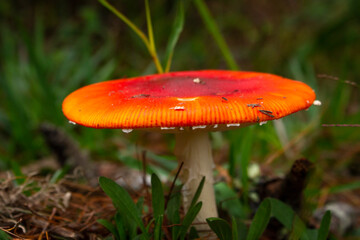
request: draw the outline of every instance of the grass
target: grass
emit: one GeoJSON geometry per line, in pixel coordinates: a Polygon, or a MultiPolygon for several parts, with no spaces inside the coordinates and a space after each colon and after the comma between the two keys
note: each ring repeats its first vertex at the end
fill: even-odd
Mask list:
{"type": "MultiPolygon", "coordinates": [[[[219,202],[225,199],[223,206],[227,216],[242,220],[239,224],[253,218],[247,202],[258,180],[248,176],[247,168],[250,162],[271,170],[269,174],[276,177],[287,171],[295,158],[306,157],[316,164],[317,171],[311,179],[305,192],[308,202],[306,211],[311,212],[320,206],[323,198],[335,201],[359,191],[359,172],[352,176],[348,173],[359,157],[359,127],[322,127],[322,124],[356,124],[360,123],[359,96],[360,59],[356,53],[360,51],[358,43],[360,38],[359,29],[360,20],[357,11],[359,4],[357,0],[320,2],[308,1],[278,6],[268,3],[231,1],[227,4],[214,1],[198,1],[184,1],[183,6],[179,1],[152,1],[148,7],[121,1],[112,1],[115,7],[138,26],[139,31],[147,32],[142,39],[100,4],[88,3],[59,4],[55,9],[51,2],[40,1],[35,4],[17,2],[0,4],[0,14],[3,18],[0,24],[0,168],[4,170],[11,169],[15,161],[21,165],[30,163],[51,155],[38,129],[41,123],[50,122],[62,128],[80,143],[82,148],[89,150],[93,159],[105,158],[136,168],[141,168],[136,159],[136,149],[132,147],[134,142],[145,137],[140,135],[125,136],[118,131],[88,129],[68,124],[61,112],[61,102],[67,94],[80,87],[91,83],[128,76],[133,76],[171,70],[205,69],[209,68],[234,69],[269,72],[306,82],[316,91],[317,97],[322,103],[321,107],[312,107],[309,111],[295,114],[284,119],[280,125],[274,127],[273,123],[226,132],[221,136],[213,135],[213,140],[218,139],[217,153],[230,149],[228,162],[224,157],[219,164],[227,170],[231,180],[228,184],[219,183],[216,187],[219,202]],[[120,141],[127,149],[118,153],[117,147],[120,141]],[[241,201],[226,200],[239,197],[238,188],[242,188],[241,201]],[[318,77],[319,73],[335,77],[318,77]],[[147,25],[151,12],[151,24],[147,25]]],[[[152,161],[156,163],[148,172],[162,175],[170,172],[171,167],[163,165],[163,160],[146,142],[144,148],[150,151],[152,161]]],[[[171,139],[166,146],[168,150],[174,146],[171,139]]],[[[244,235],[244,231],[240,230],[238,234],[244,235]]]]}

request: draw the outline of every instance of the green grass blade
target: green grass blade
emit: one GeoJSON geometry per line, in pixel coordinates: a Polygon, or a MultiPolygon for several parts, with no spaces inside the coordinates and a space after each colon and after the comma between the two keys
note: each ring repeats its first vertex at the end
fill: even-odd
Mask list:
{"type": "Polygon", "coordinates": [[[284,203],[279,200],[271,198],[268,198],[271,203],[271,210],[272,216],[276,218],[286,229],[291,230],[290,236],[289,239],[299,239],[300,237],[305,240],[310,238],[307,235],[306,231],[306,227],[302,220],[297,216],[292,208],[288,205],[284,203]]]}
{"type": "MultiPolygon", "coordinates": [[[[180,224],[180,213],[179,215],[181,204],[181,197],[180,190],[177,186],[176,191],[171,196],[168,202],[166,212],[167,212],[167,216],[171,224],[180,224]]],[[[176,225],[175,225],[171,228],[172,234],[172,239],[176,239],[176,236],[178,236],[178,233],[180,229],[180,226],[176,225]]]]}
{"type": "Polygon", "coordinates": [[[345,184],[334,186],[329,189],[329,193],[332,194],[340,193],[342,192],[355,190],[360,188],[360,181],[355,181],[345,184]]]}
{"type": "Polygon", "coordinates": [[[232,217],[232,240],[238,240],[239,238],[238,227],[238,223],[235,217],[232,217]]]}
{"type": "Polygon", "coordinates": [[[113,235],[115,239],[119,239],[119,235],[117,234],[117,230],[115,226],[109,221],[105,219],[98,219],[97,222],[98,223],[102,225],[113,235]]]}
{"type": "Polygon", "coordinates": [[[134,221],[144,234],[148,233],[147,232],[143,223],[138,213],[139,213],[137,208],[135,204],[130,196],[126,190],[117,184],[112,180],[104,177],[100,177],[99,180],[100,185],[103,190],[112,200],[115,207],[120,213],[125,215],[127,216],[134,221]]]}
{"type": "Polygon", "coordinates": [[[271,207],[272,215],[273,216],[284,226],[289,230],[291,230],[294,217],[295,214],[291,207],[284,203],[276,199],[270,198],[271,203],[271,207]]]}
{"type": "Polygon", "coordinates": [[[159,216],[164,214],[164,195],[162,185],[160,180],[156,174],[152,174],[151,178],[152,192],[152,202],[153,212],[154,218],[158,218],[159,216]]]}
{"type": "Polygon", "coordinates": [[[52,176],[50,180],[50,183],[55,183],[62,179],[69,171],[71,169],[70,165],[66,165],[60,169],[57,170],[52,176]]]}
{"type": "Polygon", "coordinates": [[[318,231],[318,235],[317,240],[326,240],[329,233],[329,231],[331,220],[331,213],[330,211],[326,211],[326,212],[322,219],[319,230],[318,231]]]}
{"type": "Polygon", "coordinates": [[[206,220],[211,229],[212,229],[219,238],[221,240],[231,240],[232,238],[232,231],[230,225],[224,220],[220,218],[208,218],[206,220]]]}
{"type": "Polygon", "coordinates": [[[289,238],[289,240],[299,240],[297,239],[306,240],[310,240],[311,238],[306,231],[306,226],[300,218],[296,215],[293,221],[291,232],[289,238]]]}
{"type": "Polygon", "coordinates": [[[115,224],[117,232],[117,234],[120,240],[126,240],[127,238],[126,234],[126,230],[125,230],[126,228],[124,224],[124,221],[120,214],[117,212],[115,215],[115,224]]]}
{"type": "Polygon", "coordinates": [[[229,215],[235,217],[239,217],[243,219],[247,219],[246,210],[240,200],[239,202],[239,197],[235,191],[224,182],[219,182],[221,183],[218,183],[214,186],[215,190],[216,199],[218,204],[221,209],[226,211],[229,215]]]}
{"type": "Polygon", "coordinates": [[[204,185],[205,179],[205,175],[200,182],[196,191],[193,198],[189,208],[193,207],[197,202],[202,191],[204,185]]]}
{"type": "Polygon", "coordinates": [[[259,239],[266,228],[268,224],[271,217],[271,203],[269,199],[265,199],[260,205],[256,212],[249,230],[246,240],[255,240],[259,239]]]}
{"type": "Polygon", "coordinates": [[[12,239],[7,233],[0,229],[0,240],[8,240],[12,239]]]}
{"type": "Polygon", "coordinates": [[[191,207],[190,207],[183,220],[182,225],[177,237],[174,239],[185,239],[186,234],[190,226],[199,212],[202,206],[202,202],[198,202],[197,204],[191,207]]]}
{"type": "Polygon", "coordinates": [[[163,215],[158,215],[160,216],[156,217],[155,222],[154,231],[154,235],[153,239],[156,240],[161,240],[162,238],[162,231],[161,231],[163,220],[163,215]]]}
{"type": "Polygon", "coordinates": [[[151,17],[150,9],[148,0],[145,0],[146,19],[147,22],[148,36],[150,46],[153,50],[157,49],[155,47],[155,43],[154,39],[153,30],[152,24],[151,17]]]}
{"type": "Polygon", "coordinates": [[[142,196],[138,198],[136,205],[139,215],[143,214],[142,213],[144,203],[145,199],[144,196],[142,196]]]}
{"type": "Polygon", "coordinates": [[[232,70],[238,70],[239,68],[232,54],[231,53],[229,48],[217,25],[210,12],[203,0],[194,0],[194,2],[201,17],[206,27],[213,37],[221,51],[229,68],[232,70]]]}
{"type": "Polygon", "coordinates": [[[159,60],[156,50],[155,42],[154,37],[152,24],[151,17],[150,9],[149,5],[148,0],[145,0],[146,18],[148,31],[149,49],[150,54],[152,57],[157,69],[158,73],[163,73],[163,69],[159,60]]]}
{"type": "Polygon", "coordinates": [[[13,173],[16,178],[15,180],[16,184],[20,185],[24,184],[26,179],[26,175],[22,172],[20,165],[16,162],[15,161],[11,161],[11,168],[13,173]]]}
{"type": "Polygon", "coordinates": [[[184,5],[182,0],[178,0],[178,3],[176,16],[172,29],[168,42],[165,54],[165,60],[164,58],[165,68],[165,72],[169,72],[170,70],[173,55],[175,47],[180,35],[183,30],[185,16],[184,5]]]}
{"type": "Polygon", "coordinates": [[[291,231],[289,238],[291,240],[299,239],[306,240],[310,239],[306,231],[306,227],[302,220],[297,216],[290,206],[276,199],[271,198],[267,198],[262,202],[257,211],[254,218],[249,230],[246,240],[255,240],[260,238],[262,233],[266,228],[271,217],[274,217],[286,228],[291,231]]]}
{"type": "MultiPolygon", "coordinates": [[[[360,181],[355,181],[351,182],[334,186],[328,188],[328,193],[331,194],[337,194],[348,191],[352,191],[360,188],[360,181]]],[[[312,197],[317,196],[321,194],[321,191],[318,189],[308,189],[310,190],[306,190],[305,193],[307,197],[312,197]]]]}
{"type": "Polygon", "coordinates": [[[200,237],[195,227],[194,226],[190,227],[190,228],[188,236],[188,239],[193,240],[200,239],[200,237]]]}
{"type": "Polygon", "coordinates": [[[172,224],[176,224],[180,223],[180,217],[179,212],[181,204],[181,196],[180,192],[176,192],[172,194],[167,206],[167,216],[170,221],[172,224]]]}

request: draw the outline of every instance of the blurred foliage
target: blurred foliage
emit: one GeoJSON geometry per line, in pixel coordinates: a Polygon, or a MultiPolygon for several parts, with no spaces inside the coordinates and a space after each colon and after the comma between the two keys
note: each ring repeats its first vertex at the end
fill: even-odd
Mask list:
{"type": "MultiPolygon", "coordinates": [[[[322,103],[321,107],[312,106],[308,111],[294,114],[278,122],[224,133],[224,137],[212,135],[214,140],[220,140],[219,148],[228,143],[230,147],[229,163],[223,163],[233,178],[233,186],[243,186],[245,193],[251,190],[247,169],[249,161],[271,164],[276,174],[281,173],[290,166],[292,160],[304,156],[315,162],[318,170],[309,185],[309,197],[321,195],[321,187],[349,191],[359,187],[356,181],[355,187],[340,187],[354,185],[341,180],[340,176],[347,175],[352,162],[359,161],[359,128],[349,127],[323,127],[322,124],[360,124],[360,96],[359,92],[360,76],[360,13],[360,0],[298,1],[266,1],[234,0],[224,1],[208,0],[206,4],[220,31],[236,63],[242,70],[274,73],[305,82],[315,89],[318,98],[322,103]],[[336,77],[319,77],[319,73],[336,77]]],[[[61,103],[65,96],[77,88],[91,83],[124,77],[154,73],[156,68],[143,43],[126,25],[96,1],[46,1],[40,0],[26,1],[0,1],[0,169],[11,168],[11,162],[28,163],[50,154],[38,129],[41,123],[50,122],[67,130],[84,148],[89,149],[94,159],[107,158],[129,164],[130,154],[117,151],[117,143],[125,141],[129,146],[140,137],[136,133],[125,137],[120,131],[92,129],[70,125],[61,112],[61,103]]],[[[198,69],[228,69],[227,62],[217,40],[213,39],[214,34],[192,1],[187,1],[185,9],[185,23],[172,59],[171,71],[198,69]]],[[[161,60],[165,59],[170,32],[175,20],[177,1],[153,0],[150,4],[155,43],[161,60]]],[[[109,1],[144,31],[146,30],[146,12],[142,1],[109,1]]],[[[240,206],[240,213],[229,213],[235,217],[247,218],[246,206],[240,206]]],[[[216,191],[231,195],[236,194],[233,190],[218,187],[216,191]]]]}

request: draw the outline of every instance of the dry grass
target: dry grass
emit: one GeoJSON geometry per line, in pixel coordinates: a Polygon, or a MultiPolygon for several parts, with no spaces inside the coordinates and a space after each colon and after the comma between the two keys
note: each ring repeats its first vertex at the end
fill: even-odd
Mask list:
{"type": "Polygon", "coordinates": [[[98,219],[107,218],[114,215],[115,210],[110,199],[104,195],[102,191],[98,188],[94,188],[79,184],[73,182],[65,179],[56,184],[50,183],[49,178],[28,177],[23,185],[14,184],[16,179],[8,173],[7,177],[0,182],[0,228],[16,238],[25,239],[47,239],[55,236],[76,239],[94,239],[100,236],[106,236],[108,233],[106,229],[96,222],[98,219]]]}

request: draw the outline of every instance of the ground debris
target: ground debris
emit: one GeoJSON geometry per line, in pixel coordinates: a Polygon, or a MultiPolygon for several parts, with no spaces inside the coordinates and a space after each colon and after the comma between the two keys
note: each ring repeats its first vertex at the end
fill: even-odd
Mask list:
{"type": "Polygon", "coordinates": [[[97,169],[93,162],[90,159],[86,151],[84,151],[79,147],[77,142],[75,141],[69,136],[60,128],[52,124],[48,123],[42,123],[39,128],[43,136],[46,143],[56,158],[58,162],[61,166],[69,165],[73,169],[79,166],[86,166],[86,168],[82,168],[83,173],[90,185],[95,186],[97,185],[97,169]]]}
{"type": "Polygon", "coordinates": [[[98,188],[93,188],[68,181],[65,178],[58,183],[51,183],[49,178],[29,177],[25,178],[25,183],[19,185],[15,183],[16,178],[9,174],[6,178],[0,180],[0,229],[4,230],[9,234],[16,238],[25,239],[63,238],[80,239],[90,239],[90,235],[100,237],[107,236],[109,233],[105,228],[96,222],[100,218],[108,219],[115,214],[115,210],[110,199],[98,188]]]}

